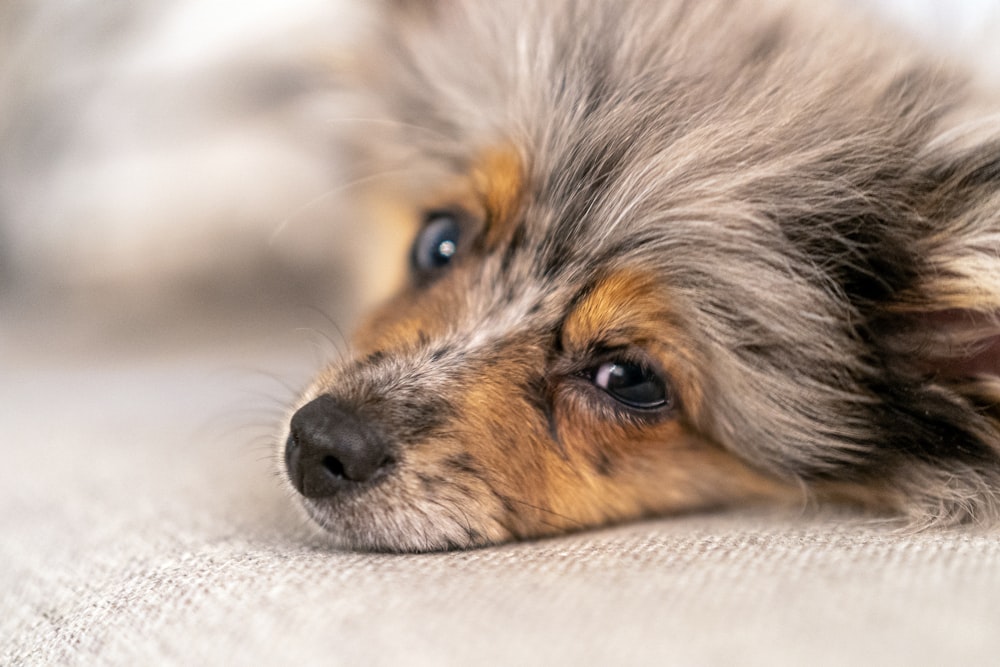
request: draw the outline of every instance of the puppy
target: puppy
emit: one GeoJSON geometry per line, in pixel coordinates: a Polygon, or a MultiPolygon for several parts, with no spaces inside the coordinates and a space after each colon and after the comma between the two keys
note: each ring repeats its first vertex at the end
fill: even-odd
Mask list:
{"type": "Polygon", "coordinates": [[[963,75],[834,7],[812,2],[729,0],[512,0],[500,3],[442,0],[392,5],[374,54],[353,66],[373,119],[392,131],[360,133],[358,161],[402,177],[378,183],[374,198],[416,221],[404,285],[361,326],[352,355],[320,373],[298,402],[282,446],[285,471],[310,516],[347,548],[412,551],[473,547],[663,514],[747,503],[849,502],[903,517],[915,526],[996,520],[1000,489],[1000,116],[963,75]]]}

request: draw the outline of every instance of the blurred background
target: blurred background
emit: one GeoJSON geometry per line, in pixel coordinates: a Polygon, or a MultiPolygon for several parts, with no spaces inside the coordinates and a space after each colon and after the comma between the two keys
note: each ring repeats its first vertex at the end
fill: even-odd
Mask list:
{"type": "Polygon", "coordinates": [[[365,232],[338,193],[349,180],[335,146],[343,105],[330,65],[362,36],[369,15],[341,0],[141,0],[134,2],[89,2],[85,0],[8,0],[0,5],[0,352],[8,359],[76,357],[89,348],[120,356],[193,346],[232,345],[234,337],[252,337],[297,322],[314,327],[317,320],[349,318],[357,306],[359,270],[352,259],[365,232]]]}
{"type": "MultiPolygon", "coordinates": [[[[166,339],[176,344],[201,343],[213,335],[229,342],[233,334],[296,322],[304,305],[347,327],[373,277],[370,272],[376,237],[343,195],[352,185],[335,140],[347,120],[330,65],[363,38],[373,5],[339,0],[138,0],[131,2],[97,2],[82,0],[7,0],[0,8],[0,344],[52,355],[58,347],[114,340],[120,349],[166,339]],[[173,330],[189,331],[195,322],[195,340],[175,337],[173,330]]],[[[1000,88],[1000,0],[843,0],[868,6],[935,47],[966,60],[1000,88]]]]}

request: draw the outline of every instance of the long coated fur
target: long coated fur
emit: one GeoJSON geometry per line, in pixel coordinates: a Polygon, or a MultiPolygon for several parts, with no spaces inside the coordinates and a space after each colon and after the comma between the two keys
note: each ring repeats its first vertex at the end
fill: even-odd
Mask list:
{"type": "Polygon", "coordinates": [[[1000,507],[1000,113],[960,72],[836,7],[804,2],[589,0],[443,0],[393,5],[373,49],[341,74],[390,132],[359,138],[357,164],[400,175],[369,193],[385,212],[388,203],[417,230],[444,215],[460,229],[453,258],[433,271],[416,266],[400,291],[361,328],[354,356],[322,372],[296,408],[325,395],[387,449],[371,479],[304,499],[309,514],[349,548],[414,550],[475,546],[659,514],[749,502],[845,501],[904,516],[917,525],[996,521],[1000,507]],[[663,383],[669,396],[658,411],[624,404],[597,379],[607,363],[644,371],[663,383]]]}

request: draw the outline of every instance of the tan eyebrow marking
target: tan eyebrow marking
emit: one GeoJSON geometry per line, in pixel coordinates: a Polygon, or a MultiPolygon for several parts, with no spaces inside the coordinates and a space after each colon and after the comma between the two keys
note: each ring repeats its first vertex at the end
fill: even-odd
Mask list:
{"type": "Polygon", "coordinates": [[[681,324],[679,315],[667,289],[659,283],[654,275],[640,270],[622,269],[601,277],[582,297],[565,318],[561,332],[563,345],[569,350],[585,350],[595,343],[611,347],[639,345],[660,362],[692,419],[699,420],[705,404],[702,378],[698,377],[698,369],[706,365],[698,345],[681,324]]]}
{"type": "Polygon", "coordinates": [[[488,247],[492,247],[504,239],[511,231],[524,201],[525,175],[523,160],[518,150],[512,145],[502,145],[486,150],[471,171],[471,175],[474,189],[486,211],[487,233],[486,239],[488,247]]]}

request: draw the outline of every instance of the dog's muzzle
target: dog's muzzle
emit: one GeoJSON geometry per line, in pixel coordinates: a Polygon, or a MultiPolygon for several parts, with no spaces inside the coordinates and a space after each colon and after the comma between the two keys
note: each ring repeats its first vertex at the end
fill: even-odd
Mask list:
{"type": "Polygon", "coordinates": [[[360,418],[353,409],[329,395],[323,395],[304,405],[293,415],[285,448],[285,460],[287,473],[295,489],[307,498],[324,498],[336,495],[369,481],[381,470],[390,464],[389,448],[385,440],[360,418]]]}

